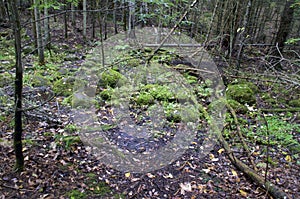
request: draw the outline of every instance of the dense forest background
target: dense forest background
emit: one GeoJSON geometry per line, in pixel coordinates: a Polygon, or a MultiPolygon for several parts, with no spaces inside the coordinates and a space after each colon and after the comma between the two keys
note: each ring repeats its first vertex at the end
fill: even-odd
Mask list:
{"type": "MultiPolygon", "coordinates": [[[[4,198],[216,198],[224,197],[235,198],[299,198],[300,108],[300,54],[300,2],[296,0],[248,0],[244,1],[220,0],[128,0],[96,1],[63,0],[59,1],[47,0],[0,0],[0,155],[0,196],[4,198]],[[136,67],[145,62],[153,62],[171,68],[184,76],[193,89],[199,108],[201,124],[197,130],[197,139],[182,157],[162,169],[144,174],[118,171],[91,155],[89,148],[85,146],[79,136],[80,126],[74,122],[74,117],[70,111],[78,101],[72,90],[76,87],[76,75],[87,63],[106,68],[109,72],[100,72],[102,81],[94,97],[100,122],[114,116],[110,104],[117,89],[117,82],[123,79],[122,67],[136,67]],[[227,108],[222,129],[217,134],[218,143],[204,159],[198,156],[210,119],[206,111],[217,105],[209,101],[214,92],[209,82],[204,80],[202,73],[210,72],[205,65],[198,68],[186,57],[168,52],[163,45],[166,38],[173,34],[185,35],[197,42],[198,50],[203,50],[211,56],[219,71],[225,88],[222,92],[227,98],[220,101],[227,108]],[[121,55],[116,54],[113,61],[104,60],[105,50],[103,46],[111,44],[115,35],[124,34],[129,38],[134,37],[135,32],[147,27],[155,30],[158,36],[156,45],[151,47],[129,50],[127,44],[115,46],[121,55]],[[98,58],[92,53],[94,48],[101,49],[103,57],[98,58]],[[125,51],[127,57],[121,57],[125,51]]],[[[175,102],[179,97],[163,85],[145,85],[139,91],[130,97],[134,109],[133,114],[145,120],[146,116],[137,114],[150,108],[156,100],[162,103],[170,129],[184,120],[182,115],[175,114],[180,110],[175,102]]],[[[116,133],[109,138],[115,139],[118,146],[120,139],[130,140],[135,138],[122,136],[118,130],[108,122],[101,128],[116,133]]],[[[172,135],[160,132],[154,136],[155,143],[163,144],[173,139],[172,135]]],[[[140,149],[128,141],[122,148],[139,151],[140,149]]],[[[145,151],[152,146],[145,144],[145,151]]]]}

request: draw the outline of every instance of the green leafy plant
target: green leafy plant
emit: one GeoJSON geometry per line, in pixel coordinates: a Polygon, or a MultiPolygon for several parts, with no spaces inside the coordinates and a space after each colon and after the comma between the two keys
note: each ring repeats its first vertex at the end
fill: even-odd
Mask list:
{"type": "MultiPolygon", "coordinates": [[[[268,116],[266,118],[268,125],[270,140],[270,145],[284,146],[296,151],[296,152],[300,152],[300,143],[295,139],[294,138],[292,133],[295,132],[300,132],[300,125],[298,124],[291,124],[286,121],[283,120],[277,116],[268,116]]],[[[267,139],[268,134],[266,126],[263,124],[257,127],[253,124],[248,128],[243,128],[242,130],[246,135],[249,138],[263,144],[267,144],[268,142],[268,137],[267,139]]],[[[259,121],[263,121],[263,119],[259,117],[258,118],[259,121]]]]}
{"type": "Polygon", "coordinates": [[[69,191],[65,194],[71,199],[83,199],[87,198],[87,194],[76,189],[69,191]]]}
{"type": "Polygon", "coordinates": [[[77,131],[77,126],[73,124],[69,124],[63,129],[69,133],[73,133],[77,131]]]}
{"type": "Polygon", "coordinates": [[[59,143],[57,144],[64,147],[64,148],[68,150],[72,148],[71,147],[77,144],[82,143],[80,137],[78,136],[70,136],[60,135],[56,135],[55,138],[56,143],[59,143]]]}

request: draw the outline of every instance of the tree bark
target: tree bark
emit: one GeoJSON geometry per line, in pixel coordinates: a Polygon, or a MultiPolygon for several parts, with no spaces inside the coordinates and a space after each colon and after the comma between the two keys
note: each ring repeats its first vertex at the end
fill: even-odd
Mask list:
{"type": "Polygon", "coordinates": [[[280,51],[282,51],[284,47],[284,45],[287,39],[289,33],[291,29],[291,26],[293,21],[294,9],[292,6],[295,2],[295,0],[287,0],[284,9],[282,13],[279,27],[275,41],[276,44],[278,44],[278,47],[280,51]]]}
{"type": "Polygon", "coordinates": [[[86,40],[87,28],[87,11],[86,13],[87,7],[87,1],[85,0],[83,0],[83,36],[84,40],[86,40]]]}
{"type": "Polygon", "coordinates": [[[40,12],[38,2],[37,0],[34,0],[34,12],[35,16],[36,32],[37,37],[38,51],[39,63],[40,65],[44,65],[45,63],[44,54],[44,50],[42,34],[41,25],[40,16],[40,12]]]}
{"type": "Polygon", "coordinates": [[[64,7],[63,5],[64,9],[65,12],[63,16],[64,20],[64,36],[67,40],[68,36],[68,27],[67,20],[68,22],[67,11],[67,2],[68,1],[64,0],[64,7]]]}
{"type": "Polygon", "coordinates": [[[15,45],[16,72],[15,79],[15,107],[14,114],[15,118],[14,131],[13,139],[16,161],[15,166],[15,170],[18,171],[22,171],[24,166],[24,158],[22,150],[22,98],[23,76],[23,72],[21,56],[21,30],[19,14],[17,7],[17,0],[13,0],[9,3],[11,3],[11,8],[13,28],[14,29],[15,45]]]}
{"type": "MultiPolygon", "coordinates": [[[[46,5],[44,8],[44,18],[45,16],[44,23],[44,31],[45,37],[44,42],[48,50],[51,52],[50,49],[50,34],[49,27],[50,23],[49,22],[49,17],[48,8],[46,5]]],[[[47,4],[48,2],[48,0],[44,0],[44,3],[47,4]]]]}

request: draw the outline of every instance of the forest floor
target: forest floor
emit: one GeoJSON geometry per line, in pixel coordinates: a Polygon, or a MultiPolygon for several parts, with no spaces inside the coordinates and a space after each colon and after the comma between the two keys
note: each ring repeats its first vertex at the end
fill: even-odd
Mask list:
{"type": "MultiPolygon", "coordinates": [[[[3,113],[0,118],[0,198],[126,198],[266,198],[271,198],[267,192],[254,183],[241,172],[234,167],[228,158],[222,146],[217,143],[205,157],[199,157],[198,149],[205,136],[205,132],[198,131],[200,139],[193,142],[183,155],[168,165],[158,170],[141,173],[119,171],[110,165],[106,165],[91,153],[90,147],[83,144],[79,138],[78,126],[74,122],[71,108],[66,101],[68,95],[57,94],[51,99],[55,82],[75,74],[64,71],[76,71],[85,61],[88,51],[78,36],[70,35],[71,39],[66,41],[57,37],[54,43],[57,51],[47,55],[48,62],[45,67],[36,65],[36,56],[28,55],[24,60],[25,71],[24,100],[27,108],[33,105],[41,105],[36,109],[24,113],[23,139],[25,163],[24,171],[16,174],[13,170],[14,163],[13,136],[13,80],[1,81],[0,100],[0,109],[3,113]],[[43,70],[42,76],[49,76],[49,79],[43,79],[38,75],[43,70]],[[59,75],[54,78],[54,73],[59,75]]],[[[253,136],[250,132],[259,131],[257,126],[252,129],[254,125],[258,125],[264,123],[262,118],[258,119],[258,112],[249,112],[238,113],[242,128],[249,130],[244,132],[245,140],[251,151],[251,158],[255,162],[258,173],[264,176],[268,166],[267,179],[295,198],[300,197],[300,188],[299,184],[300,172],[299,151],[291,149],[285,142],[300,143],[299,116],[297,112],[290,112],[270,113],[269,128],[273,131],[285,133],[273,135],[274,142],[269,143],[269,151],[266,155],[267,144],[264,140],[267,136],[262,136],[259,140],[260,133],[253,136]]],[[[230,126],[229,131],[224,131],[224,135],[240,160],[247,160],[247,154],[244,153],[235,136],[236,127],[229,118],[225,125],[230,126]]],[[[9,51],[1,49],[0,56],[0,70],[2,75],[8,73],[13,77],[13,51],[8,40],[9,51]]],[[[224,72],[224,75],[229,83],[240,80],[224,72]]],[[[276,85],[276,91],[269,91],[276,94],[285,87],[276,85]]],[[[272,103],[263,101],[264,108],[272,108],[272,103]]],[[[7,35],[1,35],[1,43],[7,42],[7,35]]],[[[264,93],[267,88],[260,85],[260,93],[264,93]]],[[[279,108],[289,107],[280,102],[279,108]]],[[[250,71],[246,67],[245,74],[250,71]]],[[[227,71],[231,68],[221,68],[227,71]]],[[[289,101],[289,96],[283,96],[289,101]]],[[[296,96],[298,91],[293,91],[296,96]]]]}

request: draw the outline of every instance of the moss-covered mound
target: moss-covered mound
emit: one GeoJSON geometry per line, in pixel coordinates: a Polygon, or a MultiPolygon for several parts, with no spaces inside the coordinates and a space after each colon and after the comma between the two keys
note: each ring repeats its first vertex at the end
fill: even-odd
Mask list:
{"type": "Polygon", "coordinates": [[[63,96],[69,97],[68,96],[72,95],[73,91],[73,88],[75,80],[74,78],[68,77],[70,78],[66,78],[60,79],[54,82],[53,87],[53,89],[54,93],[59,94],[63,96]]]}
{"type": "Polygon", "coordinates": [[[50,84],[49,78],[46,77],[41,75],[42,74],[37,74],[35,75],[29,75],[24,77],[24,84],[26,84],[30,86],[34,87],[49,86],[50,84]]]}
{"type": "Polygon", "coordinates": [[[257,101],[256,100],[255,96],[256,92],[255,88],[251,88],[250,84],[242,83],[244,84],[237,84],[229,85],[226,91],[227,98],[230,99],[234,100],[242,104],[253,104],[257,101]]]}
{"type": "Polygon", "coordinates": [[[137,104],[140,105],[149,105],[154,103],[154,98],[150,93],[142,92],[144,93],[140,93],[137,98],[136,101],[137,104]]]}
{"type": "Polygon", "coordinates": [[[121,85],[124,80],[125,82],[125,78],[122,74],[115,70],[111,69],[109,69],[101,74],[100,77],[99,84],[98,82],[99,87],[106,88],[110,87],[115,88],[119,82],[121,85]]]}
{"type": "Polygon", "coordinates": [[[169,101],[174,100],[175,96],[170,90],[167,86],[160,85],[156,84],[149,84],[147,85],[146,85],[141,88],[141,92],[146,92],[150,94],[155,99],[159,101],[169,101]]]}

